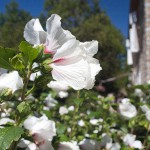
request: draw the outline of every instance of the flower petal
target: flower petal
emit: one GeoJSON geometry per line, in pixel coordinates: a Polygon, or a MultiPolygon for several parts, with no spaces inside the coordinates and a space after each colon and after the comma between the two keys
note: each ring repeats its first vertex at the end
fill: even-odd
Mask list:
{"type": "MultiPolygon", "coordinates": [[[[65,61],[63,61],[63,63],[67,61],[69,64],[69,61],[73,62],[78,60],[77,59],[79,60],[84,57],[85,53],[79,46],[79,41],[73,41],[71,40],[67,42],[56,52],[58,53],[55,53],[53,57],[53,61],[58,61],[56,60],[62,59],[67,60],[65,61]]],[[[61,63],[62,64],[62,60],[61,63]]]]}
{"type": "Polygon", "coordinates": [[[47,40],[46,49],[46,53],[55,53],[57,50],[59,48],[65,43],[70,40],[75,40],[75,36],[72,35],[71,32],[68,31],[63,29],[61,26],[61,21],[60,23],[61,17],[55,14],[53,14],[47,21],[46,25],[47,33],[47,40]]]}
{"type": "Polygon", "coordinates": [[[29,116],[24,122],[24,127],[29,130],[32,130],[38,119],[37,118],[33,116],[29,116]]]}
{"type": "Polygon", "coordinates": [[[72,87],[73,89],[78,90],[79,90],[85,87],[86,85],[87,80],[89,71],[89,67],[87,61],[83,60],[85,59],[80,59],[82,60],[75,62],[77,63],[71,63],[64,65],[60,63],[55,63],[51,64],[52,69],[53,67],[52,74],[53,78],[57,81],[64,83],[67,85],[72,87]]]}
{"type": "Polygon", "coordinates": [[[24,31],[24,36],[25,40],[29,42],[31,44],[35,45],[44,44],[46,41],[46,33],[43,29],[39,21],[39,19],[33,19],[29,21],[26,25],[24,31]]]}
{"type": "Polygon", "coordinates": [[[83,42],[85,43],[81,42],[80,41],[80,45],[84,47],[86,52],[89,56],[93,56],[97,53],[98,49],[98,41],[93,40],[89,42],[83,42]]]}
{"type": "Polygon", "coordinates": [[[21,77],[19,75],[17,71],[12,71],[12,72],[4,74],[3,73],[0,77],[0,90],[7,89],[8,88],[12,90],[12,92],[16,92],[15,91],[22,88],[23,86],[23,81],[21,77]]]}
{"type": "Polygon", "coordinates": [[[103,69],[101,67],[98,60],[92,57],[87,57],[87,60],[89,64],[90,72],[89,72],[91,76],[90,77],[85,88],[86,89],[92,89],[94,85],[95,81],[95,77],[99,72],[99,71],[103,69]]]}

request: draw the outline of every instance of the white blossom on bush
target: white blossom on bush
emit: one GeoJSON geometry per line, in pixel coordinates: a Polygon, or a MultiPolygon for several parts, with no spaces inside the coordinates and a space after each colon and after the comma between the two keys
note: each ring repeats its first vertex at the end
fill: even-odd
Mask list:
{"type": "Polygon", "coordinates": [[[39,19],[31,19],[26,25],[24,31],[24,38],[31,44],[35,46],[43,44],[45,47],[46,45],[45,52],[46,53],[54,53],[65,43],[70,40],[75,40],[75,38],[69,31],[65,30],[61,27],[61,21],[60,23],[61,17],[56,14],[52,14],[50,18],[47,19],[46,26],[47,32],[44,31],[39,21],[39,19]]]}
{"type": "Polygon", "coordinates": [[[70,142],[60,142],[58,149],[59,150],[80,150],[78,144],[77,146],[77,142],[76,141],[72,141],[70,142]]]}
{"type": "Polygon", "coordinates": [[[73,105],[68,107],[68,111],[74,111],[75,107],[73,105]]]}
{"type": "Polygon", "coordinates": [[[67,93],[69,92],[61,91],[58,93],[58,96],[61,98],[67,98],[69,94],[67,93]]]}
{"type": "Polygon", "coordinates": [[[55,122],[54,122],[50,120],[45,116],[43,116],[39,118],[33,116],[29,116],[24,122],[24,127],[30,131],[30,133],[32,136],[36,144],[38,144],[39,147],[48,147],[46,146],[52,147],[51,144],[51,142],[54,136],[56,136],[56,133],[55,122]]]}
{"type": "Polygon", "coordinates": [[[85,89],[89,89],[93,88],[95,80],[95,77],[101,69],[100,65],[97,59],[96,59],[92,57],[98,50],[98,42],[96,41],[91,41],[91,43],[92,47],[88,48],[91,50],[89,52],[87,48],[86,50],[85,47],[80,45],[80,42],[78,41],[74,42],[70,41],[68,42],[67,42],[55,53],[53,57],[53,62],[49,66],[53,68],[52,73],[52,75],[55,80],[63,83],[67,85],[72,87],[73,89],[78,90],[85,88],[85,89]]]}
{"type": "Polygon", "coordinates": [[[120,144],[118,143],[109,143],[106,145],[106,149],[111,150],[120,150],[121,148],[120,144]]]}
{"type": "Polygon", "coordinates": [[[146,105],[142,105],[144,106],[140,106],[142,110],[145,114],[146,117],[149,122],[150,120],[150,108],[146,105]]]}
{"type": "Polygon", "coordinates": [[[51,95],[52,94],[48,94],[48,95],[45,99],[46,106],[49,108],[53,108],[54,107],[58,104],[57,100],[54,99],[51,95]]]}
{"type": "Polygon", "coordinates": [[[145,113],[150,110],[148,106],[147,105],[143,105],[139,107],[141,108],[141,110],[145,113]]]}
{"type": "Polygon", "coordinates": [[[4,125],[8,123],[15,123],[15,121],[9,118],[1,118],[0,121],[0,125],[4,125]]]}
{"type": "Polygon", "coordinates": [[[60,98],[64,98],[68,97],[68,92],[66,91],[70,88],[68,86],[64,84],[57,81],[52,81],[46,85],[50,88],[51,88],[56,91],[58,95],[60,98]]]}
{"type": "Polygon", "coordinates": [[[98,125],[100,121],[99,119],[90,119],[90,123],[93,125],[98,125]]]}
{"type": "Polygon", "coordinates": [[[144,93],[143,92],[141,89],[136,88],[134,92],[135,95],[139,97],[142,97],[144,93]]]}
{"type": "Polygon", "coordinates": [[[2,74],[0,77],[0,90],[7,89],[11,89],[11,90],[13,94],[16,90],[21,89],[22,89],[23,85],[23,83],[22,79],[19,75],[17,71],[11,71],[13,72],[2,74]]]}
{"type": "Polygon", "coordinates": [[[108,135],[105,133],[102,134],[101,146],[103,147],[107,147],[108,144],[112,144],[112,138],[108,135]]]}
{"type": "Polygon", "coordinates": [[[123,99],[121,103],[119,103],[119,111],[122,116],[128,119],[135,117],[137,115],[137,111],[135,106],[129,102],[129,99],[123,99]]]}
{"type": "Polygon", "coordinates": [[[83,139],[79,144],[82,150],[100,150],[100,143],[98,141],[89,139],[83,139]]]}
{"type": "Polygon", "coordinates": [[[24,139],[20,139],[22,140],[17,144],[17,147],[21,148],[25,148],[25,150],[37,150],[38,149],[35,143],[33,143],[30,141],[24,139]]]}
{"type": "Polygon", "coordinates": [[[69,111],[68,110],[65,106],[61,106],[59,109],[59,114],[61,115],[68,114],[69,111]]]}
{"type": "Polygon", "coordinates": [[[61,82],[56,81],[52,81],[47,84],[48,87],[53,89],[58,92],[61,91],[66,91],[70,88],[66,85],[61,83],[61,82]]]}
{"type": "MultiPolygon", "coordinates": [[[[36,72],[31,74],[30,76],[30,80],[33,81],[38,77],[41,76],[41,72],[39,71],[36,72]]],[[[33,63],[32,69],[33,67],[33,69],[39,66],[37,63],[33,63]]]]}
{"type": "Polygon", "coordinates": [[[79,120],[78,123],[78,125],[82,127],[85,126],[85,122],[83,120],[79,120]]]}
{"type": "Polygon", "coordinates": [[[145,115],[146,115],[147,120],[150,121],[150,110],[148,111],[147,111],[145,115]]]}
{"type": "Polygon", "coordinates": [[[98,42],[96,41],[81,43],[78,41],[76,39],[70,32],[65,30],[61,27],[60,16],[53,14],[47,21],[46,26],[47,32],[44,31],[38,19],[33,19],[26,24],[24,31],[24,37],[27,41],[35,46],[38,45],[43,44],[45,47],[43,52],[53,54],[52,62],[49,66],[53,68],[52,73],[54,80],[72,87],[73,89],[78,90],[85,88],[85,89],[89,89],[93,88],[95,80],[95,77],[101,69],[99,62],[97,59],[93,58],[93,56],[97,53],[98,49],[98,42]]]}
{"type": "Polygon", "coordinates": [[[136,135],[130,134],[126,134],[123,138],[123,140],[124,144],[132,148],[136,148],[141,149],[143,148],[141,141],[138,140],[134,140],[136,139],[136,135]]]}

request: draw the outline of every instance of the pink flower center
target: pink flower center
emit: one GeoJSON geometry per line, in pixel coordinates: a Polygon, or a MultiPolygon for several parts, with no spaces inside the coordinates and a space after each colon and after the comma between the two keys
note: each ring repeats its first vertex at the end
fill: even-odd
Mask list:
{"type": "Polygon", "coordinates": [[[44,144],[45,144],[45,140],[40,140],[39,142],[38,135],[39,134],[35,133],[33,135],[32,133],[33,140],[34,138],[35,143],[38,147],[44,144]]]}
{"type": "Polygon", "coordinates": [[[44,52],[46,54],[55,54],[55,51],[54,51],[47,49],[47,47],[45,45],[44,52]]]}
{"type": "Polygon", "coordinates": [[[66,59],[64,58],[61,58],[54,60],[53,63],[58,63],[63,61],[64,60],[66,59]]]}

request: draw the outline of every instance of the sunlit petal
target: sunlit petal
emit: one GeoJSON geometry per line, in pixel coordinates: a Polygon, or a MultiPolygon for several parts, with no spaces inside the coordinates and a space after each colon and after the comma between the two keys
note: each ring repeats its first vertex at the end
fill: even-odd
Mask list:
{"type": "Polygon", "coordinates": [[[39,21],[39,19],[33,19],[29,21],[26,25],[24,31],[24,36],[25,40],[29,42],[31,44],[35,45],[44,44],[46,41],[46,34],[41,25],[39,21]]]}
{"type": "Polygon", "coordinates": [[[47,21],[46,25],[47,33],[46,51],[46,53],[55,53],[57,50],[58,49],[65,43],[70,40],[75,40],[75,38],[69,31],[65,30],[61,27],[61,21],[60,23],[61,17],[55,14],[53,14],[47,21]]]}

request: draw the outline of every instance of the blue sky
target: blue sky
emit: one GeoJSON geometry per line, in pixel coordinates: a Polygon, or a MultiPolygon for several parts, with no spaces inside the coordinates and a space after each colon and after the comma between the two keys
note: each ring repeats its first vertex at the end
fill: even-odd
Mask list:
{"type": "MultiPolygon", "coordinates": [[[[127,37],[128,25],[128,21],[129,5],[129,1],[131,0],[100,0],[101,6],[102,9],[106,11],[107,14],[110,18],[113,24],[123,33],[125,37],[127,37]]],[[[19,4],[19,6],[20,8],[25,10],[29,12],[35,17],[39,15],[42,12],[43,8],[44,0],[16,0],[19,4]]],[[[0,0],[0,12],[4,12],[5,10],[5,5],[9,3],[12,0],[0,0]]]]}

